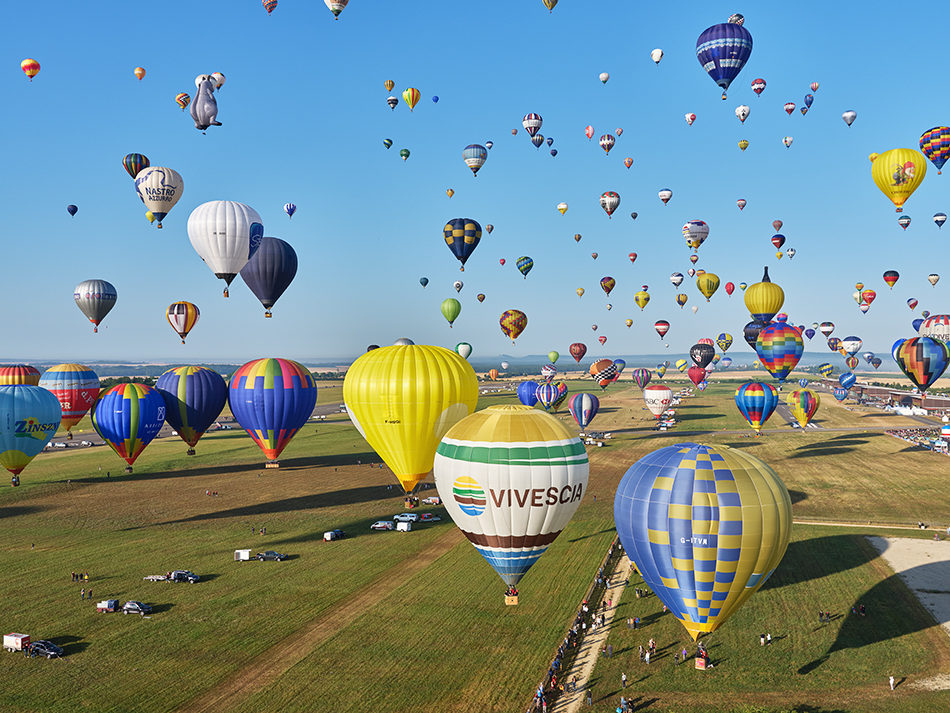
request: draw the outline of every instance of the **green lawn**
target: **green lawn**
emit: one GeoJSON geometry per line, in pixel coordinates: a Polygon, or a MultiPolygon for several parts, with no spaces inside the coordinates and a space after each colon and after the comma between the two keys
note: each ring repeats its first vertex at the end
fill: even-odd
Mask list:
{"type": "MultiPolygon", "coordinates": [[[[191,702],[312,622],[324,622],[328,630],[275,680],[233,702],[227,711],[524,710],[613,535],[612,497],[628,465],[650,450],[685,439],[739,446],[771,463],[791,490],[798,518],[906,523],[947,517],[950,499],[944,484],[950,462],[878,433],[842,433],[772,428],[760,439],[719,431],[746,429],[731,400],[735,384],[717,383],[680,406],[681,430],[711,431],[700,436],[654,433],[637,388],[625,380],[602,392],[588,380],[572,380],[570,390],[598,393],[603,406],[592,428],[614,432],[608,446],[591,450],[592,471],[589,492],[573,521],[521,584],[522,602],[516,609],[502,606],[503,583],[447,520],[405,533],[369,532],[371,521],[392,517],[403,505],[389,470],[369,467],[377,460],[343,415],[308,423],[282,455],[280,470],[264,470],[262,455],[242,430],[208,433],[191,458],[178,438],[156,440],[140,457],[131,476],[122,474],[124,463],[105,447],[42,454],[23,472],[21,488],[0,488],[0,570],[5,591],[0,613],[5,631],[23,631],[65,644],[69,655],[61,661],[29,660],[8,653],[0,673],[0,711],[187,711],[191,702]],[[71,570],[89,570],[95,598],[141,599],[157,606],[152,619],[96,613],[69,578],[71,570]],[[283,550],[294,558],[284,563],[233,562],[232,551],[242,547],[283,550]],[[205,576],[197,585],[142,582],[143,575],[188,568],[205,576]],[[445,550],[410,578],[399,573],[432,548],[445,550]],[[322,543],[322,532],[339,526],[352,536],[337,543],[322,543]],[[346,604],[375,586],[381,593],[352,612],[346,604]]],[[[901,675],[918,677],[950,668],[950,648],[908,592],[864,546],[860,529],[796,526],[790,551],[773,580],[709,640],[720,666],[705,676],[661,658],[647,673],[639,670],[632,635],[617,630],[615,652],[633,645],[635,654],[599,664],[595,689],[599,698],[615,690],[622,664],[640,689],[651,710],[703,710],[713,692],[730,693],[729,705],[763,705],[767,711],[802,702],[819,710],[876,711],[889,659],[901,660],[901,675]],[[872,604],[873,626],[843,618],[814,632],[818,607],[846,613],[856,600],[872,604]],[[764,626],[781,639],[763,652],[756,638],[764,626]]],[[[903,687],[899,711],[938,710],[948,699],[903,687]]],[[[660,615],[649,624],[662,646],[685,641],[680,624],[660,615]]],[[[658,607],[655,599],[626,599],[622,605],[648,619],[658,607]]],[[[846,427],[868,421],[863,414],[822,403],[846,427]]],[[[512,394],[483,396],[480,406],[514,401],[512,394]]],[[[565,406],[557,417],[577,431],[565,406]]]]}

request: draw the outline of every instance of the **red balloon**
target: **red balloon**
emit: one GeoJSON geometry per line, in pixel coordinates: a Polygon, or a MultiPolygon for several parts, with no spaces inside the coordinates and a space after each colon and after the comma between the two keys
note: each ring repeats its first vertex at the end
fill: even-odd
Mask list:
{"type": "Polygon", "coordinates": [[[499,260],[500,265],[504,266],[506,262],[507,261],[503,258],[499,260]]]}
{"type": "Polygon", "coordinates": [[[572,343],[569,348],[569,351],[571,355],[575,360],[578,364],[587,352],[587,348],[585,344],[581,343],[572,343]]]}
{"type": "Polygon", "coordinates": [[[600,336],[598,339],[598,340],[602,346],[603,345],[606,343],[607,339],[607,337],[605,336],[600,336]]]}
{"type": "Polygon", "coordinates": [[[727,282],[724,287],[725,291],[726,291],[727,295],[731,296],[731,295],[734,291],[735,287],[734,283],[730,282],[727,282]]]}
{"type": "Polygon", "coordinates": [[[634,252],[630,252],[628,256],[631,263],[635,262],[637,258],[637,253],[634,252]]]}
{"type": "Polygon", "coordinates": [[[687,372],[688,376],[693,383],[697,386],[706,379],[707,373],[705,369],[696,365],[692,365],[687,372]]]}
{"type": "Polygon", "coordinates": [[[776,232],[780,231],[783,225],[783,221],[776,219],[778,220],[774,220],[772,224],[774,229],[776,232]]]}

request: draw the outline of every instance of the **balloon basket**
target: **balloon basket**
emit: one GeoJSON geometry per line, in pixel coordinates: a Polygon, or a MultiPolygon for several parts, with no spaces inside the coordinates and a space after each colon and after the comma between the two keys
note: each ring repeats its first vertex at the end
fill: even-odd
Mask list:
{"type": "Polygon", "coordinates": [[[270,460],[272,461],[267,461],[265,464],[265,468],[268,469],[274,469],[279,468],[279,461],[275,460],[270,460]]]}
{"type": "Polygon", "coordinates": [[[71,432],[67,432],[66,437],[67,440],[72,440],[73,438],[73,436],[71,432]]]}
{"type": "Polygon", "coordinates": [[[194,448],[188,448],[185,455],[192,456],[196,455],[196,452],[194,448]]]}
{"type": "Polygon", "coordinates": [[[700,656],[695,657],[695,669],[705,671],[707,668],[707,660],[700,656]]]}
{"type": "Polygon", "coordinates": [[[266,310],[264,315],[266,319],[267,318],[272,318],[272,313],[270,310],[266,310]]]}
{"type": "Polygon", "coordinates": [[[130,465],[129,465],[125,467],[125,473],[130,474],[133,472],[133,467],[130,465]]]}
{"type": "Polygon", "coordinates": [[[513,596],[507,595],[505,597],[505,606],[514,606],[518,605],[519,601],[519,597],[517,595],[513,596]]]}

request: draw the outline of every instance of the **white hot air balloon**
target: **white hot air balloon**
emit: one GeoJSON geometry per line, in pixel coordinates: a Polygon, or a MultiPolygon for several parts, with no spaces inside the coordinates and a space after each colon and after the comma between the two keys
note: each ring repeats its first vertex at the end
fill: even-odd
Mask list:
{"type": "Polygon", "coordinates": [[[444,505],[453,521],[509,587],[516,585],[569,523],[586,493],[589,473],[589,461],[583,444],[556,418],[540,410],[520,405],[500,405],[486,408],[462,419],[448,431],[437,449],[433,469],[436,484],[444,505]]]}
{"type": "Polygon", "coordinates": [[[857,116],[856,112],[852,110],[847,111],[843,112],[842,117],[845,123],[849,126],[853,123],[857,116]]]}
{"type": "Polygon", "coordinates": [[[216,89],[220,89],[224,84],[226,82],[226,78],[224,74],[220,72],[214,72],[210,75],[215,81],[216,85],[216,89]]]}
{"type": "Polygon", "coordinates": [[[217,199],[200,205],[190,215],[187,224],[187,231],[192,245],[197,253],[219,279],[225,280],[224,296],[228,297],[228,286],[258,249],[263,237],[263,227],[261,217],[254,209],[242,203],[217,199]]]}
{"type": "Polygon", "coordinates": [[[609,79],[610,75],[606,72],[603,72],[599,74],[599,79],[602,83],[606,84],[609,79]]]}
{"type": "Polygon", "coordinates": [[[794,248],[790,247],[786,249],[786,254],[790,260],[791,259],[797,254],[797,250],[794,248]]]}
{"type": "Polygon", "coordinates": [[[941,212],[934,214],[933,219],[934,223],[936,224],[938,228],[942,228],[942,225],[947,221],[947,215],[941,212]]]}
{"type": "Polygon", "coordinates": [[[178,201],[183,193],[183,180],[180,174],[170,168],[157,166],[152,166],[143,169],[137,174],[134,180],[135,190],[142,201],[157,221],[157,227],[162,229],[162,221],[178,201]]]}
{"type": "Polygon", "coordinates": [[[684,280],[684,276],[678,272],[673,272],[670,277],[670,281],[674,287],[678,287],[684,280]]]}
{"type": "Polygon", "coordinates": [[[792,145],[793,141],[794,140],[792,136],[784,136],[783,141],[784,145],[788,148],[792,145]]]}
{"type": "Polygon", "coordinates": [[[739,105],[735,110],[735,114],[742,124],[748,117],[750,113],[750,107],[747,105],[739,105]]]}
{"type": "Polygon", "coordinates": [[[935,273],[931,273],[933,274],[928,275],[927,279],[933,287],[935,286],[940,279],[940,275],[935,273]]]}
{"type": "Polygon", "coordinates": [[[643,390],[643,399],[649,411],[658,419],[672,404],[673,393],[670,387],[663,384],[648,384],[643,390]]]}
{"type": "Polygon", "coordinates": [[[456,289],[457,293],[460,292],[464,285],[463,281],[457,280],[453,283],[453,287],[456,289]]]}
{"type": "Polygon", "coordinates": [[[557,209],[562,215],[565,214],[568,209],[568,204],[565,202],[561,202],[557,205],[557,209]]]}
{"type": "Polygon", "coordinates": [[[672,197],[674,193],[669,189],[663,189],[658,192],[658,196],[663,203],[667,204],[672,197]]]}
{"type": "Polygon", "coordinates": [[[459,355],[466,359],[471,355],[473,349],[471,345],[466,342],[461,342],[456,345],[455,350],[459,355]]]}
{"type": "Polygon", "coordinates": [[[664,54],[663,49],[657,48],[651,51],[650,55],[652,60],[658,65],[663,58],[664,54]]]}
{"type": "Polygon", "coordinates": [[[500,364],[503,370],[507,371],[509,367],[509,363],[505,361],[504,361],[500,364]]]}

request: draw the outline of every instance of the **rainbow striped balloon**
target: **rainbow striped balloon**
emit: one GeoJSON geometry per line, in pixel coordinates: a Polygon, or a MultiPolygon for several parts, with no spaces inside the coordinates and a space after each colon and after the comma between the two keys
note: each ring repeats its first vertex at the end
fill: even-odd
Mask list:
{"type": "Polygon", "coordinates": [[[275,461],[287,445],[310,417],[316,404],[317,388],[312,375],[304,366],[292,360],[275,358],[263,358],[246,363],[233,374],[230,383],[228,399],[231,411],[240,424],[248,433],[269,460],[275,461]]]}
{"type": "Polygon", "coordinates": [[[758,433],[774,411],[778,403],[778,395],[776,389],[769,384],[760,382],[746,382],[738,387],[735,394],[735,402],[740,412],[754,430],[758,433]]]}
{"type": "Polygon", "coordinates": [[[12,385],[23,384],[35,386],[38,385],[40,378],[40,371],[31,365],[24,364],[0,365],[0,385],[12,385]]]}
{"type": "Polygon", "coordinates": [[[795,418],[803,430],[811,420],[816,412],[820,404],[820,399],[819,395],[807,388],[792,391],[786,398],[786,402],[789,407],[792,414],[795,418]]]}
{"type": "Polygon", "coordinates": [[[92,407],[92,423],[98,434],[106,441],[119,457],[123,458],[128,464],[127,472],[131,472],[131,468],[137,458],[158,433],[165,421],[166,405],[159,392],[152,387],[137,383],[126,383],[114,386],[103,393],[92,407]]]}
{"type": "Polygon", "coordinates": [[[780,383],[784,381],[798,363],[803,353],[804,345],[801,333],[796,327],[785,322],[771,322],[760,331],[756,340],[756,352],[761,362],[765,367],[780,383]]]}

